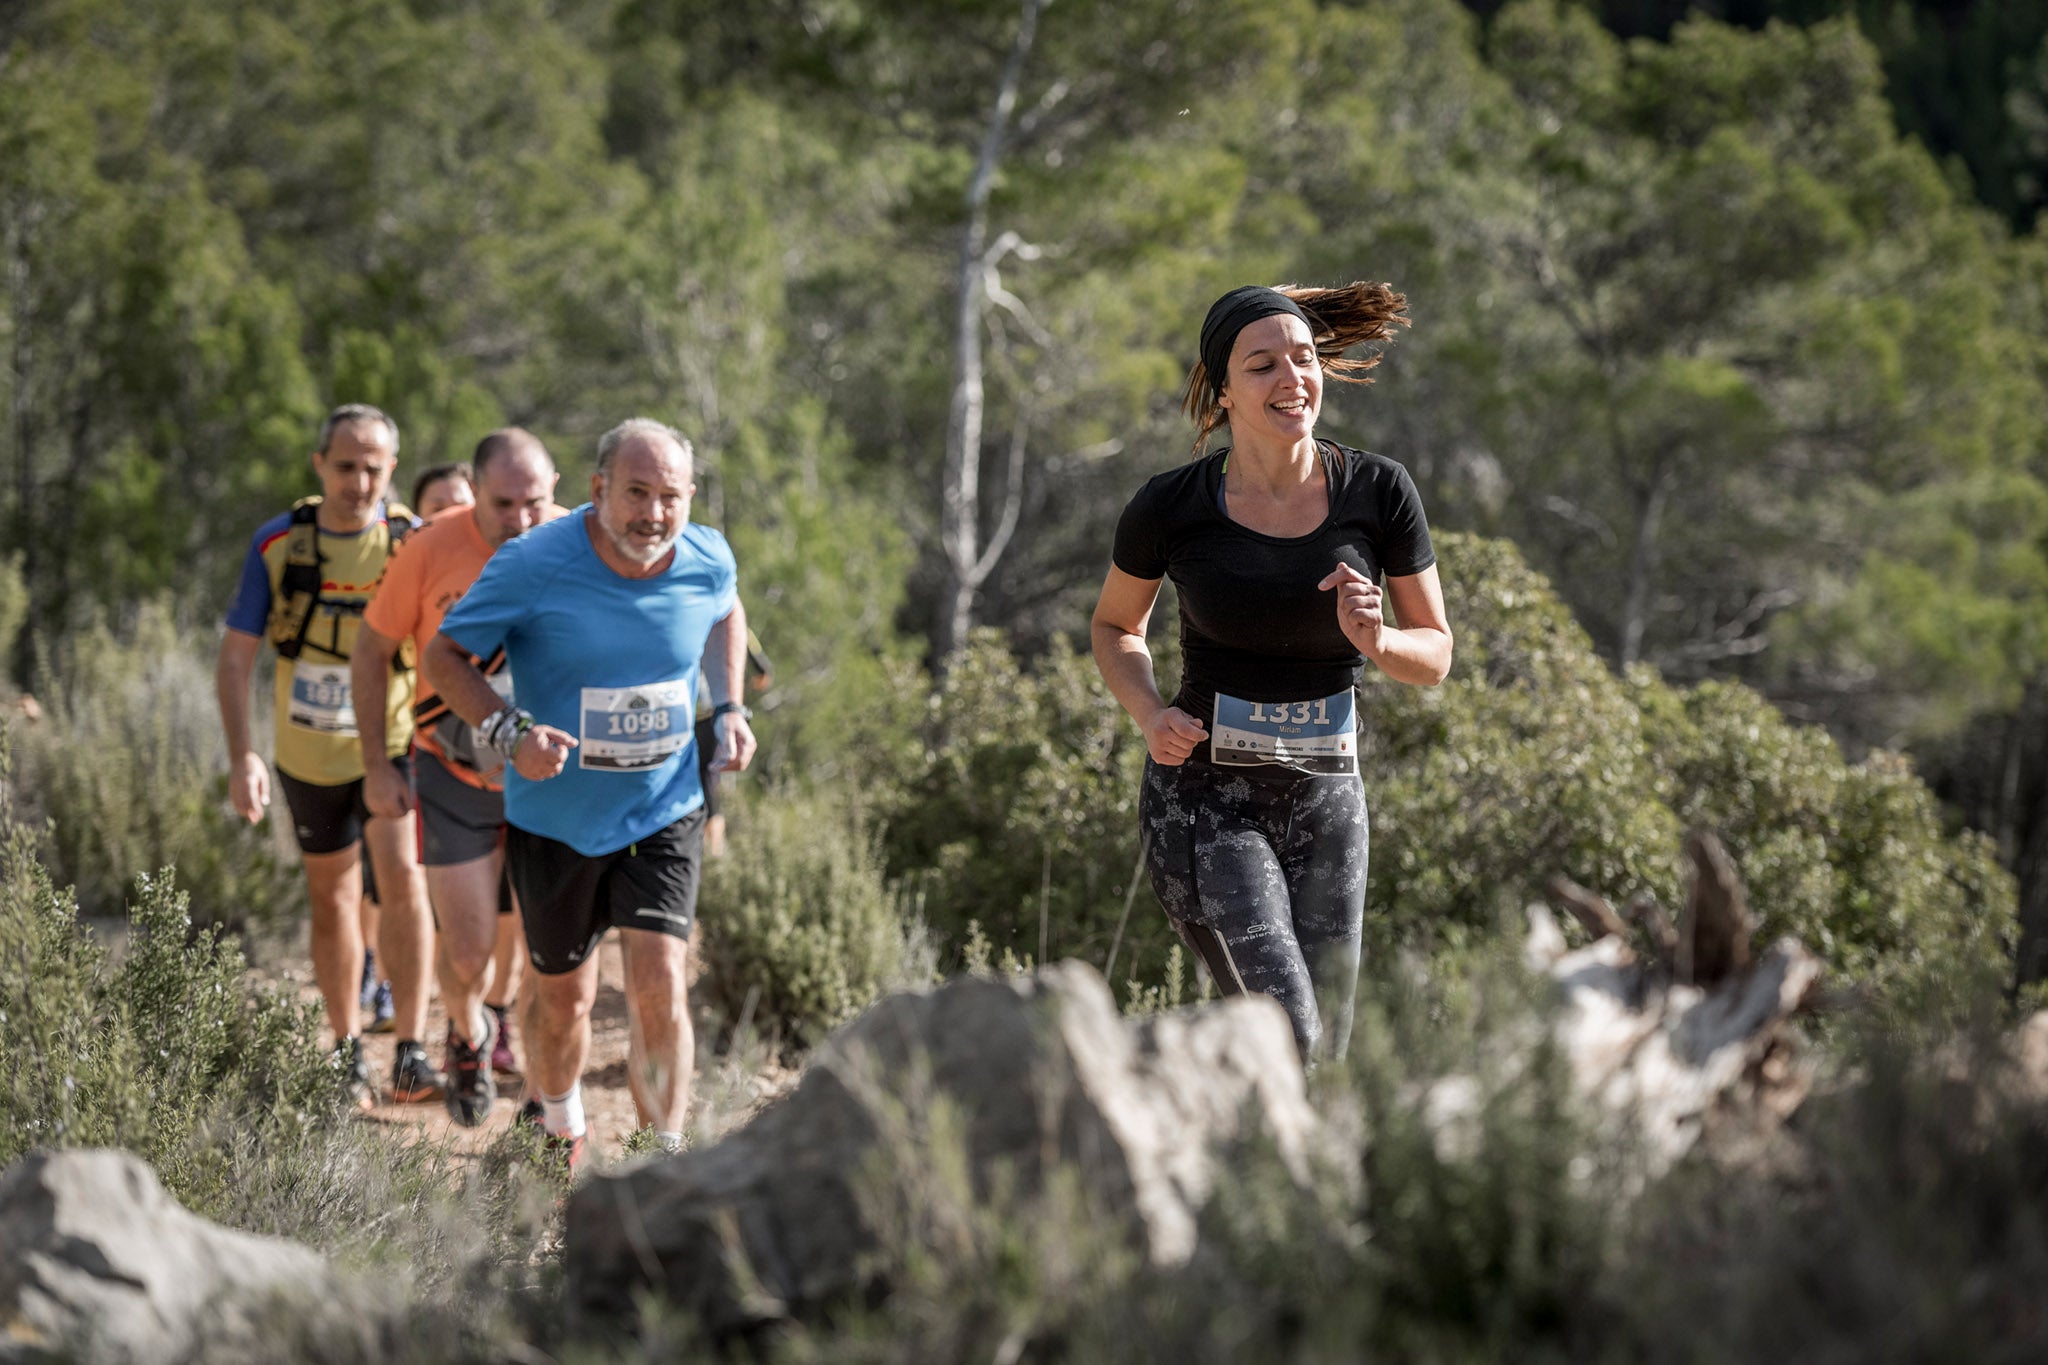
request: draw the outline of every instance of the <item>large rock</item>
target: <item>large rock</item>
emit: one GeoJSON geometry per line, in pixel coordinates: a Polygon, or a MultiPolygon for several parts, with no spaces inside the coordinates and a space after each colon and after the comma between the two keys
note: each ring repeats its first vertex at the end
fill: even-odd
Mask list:
{"type": "Polygon", "coordinates": [[[1028,977],[959,980],[935,991],[888,997],[826,1042],[791,1095],[715,1147],[592,1178],[569,1201],[564,1261],[573,1301],[594,1317],[624,1313],[642,1285],[695,1309],[715,1332],[732,1333],[775,1322],[889,1281],[874,1255],[889,1243],[878,1223],[900,1228],[930,1196],[916,1188],[948,1160],[946,1133],[957,1132],[975,1195],[1027,1202],[1042,1196],[1056,1172],[1071,1172],[1094,1224],[1120,1230],[1155,1265],[1185,1260],[1196,1247],[1196,1218],[1230,1149],[1247,1141],[1269,1142],[1303,1181],[1320,1146],[1289,1026],[1279,1006],[1259,996],[1142,1019],[1123,1019],[1098,973],[1069,961],[1028,977]]]}
{"type": "Polygon", "coordinates": [[[330,1283],[326,1263],[315,1253],[292,1242],[223,1229],[184,1209],[164,1191],[150,1167],[132,1154],[111,1149],[29,1154],[0,1175],[0,1362],[30,1361],[59,1350],[81,1359],[139,1365],[182,1360],[242,1308],[281,1293],[321,1290],[330,1283]]]}

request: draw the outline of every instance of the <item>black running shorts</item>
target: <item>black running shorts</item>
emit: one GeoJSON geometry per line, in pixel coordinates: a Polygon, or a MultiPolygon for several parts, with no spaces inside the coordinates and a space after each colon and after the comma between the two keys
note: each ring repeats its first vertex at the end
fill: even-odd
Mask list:
{"type": "MultiPolygon", "coordinates": [[[[279,784],[292,816],[295,834],[302,854],[324,854],[342,851],[359,842],[363,826],[371,817],[364,798],[362,779],[336,785],[312,785],[279,770],[279,784]]],[[[401,755],[392,759],[402,777],[410,777],[411,755],[401,755]]]]}
{"type": "Polygon", "coordinates": [[[441,759],[431,753],[420,753],[415,761],[413,778],[421,825],[421,865],[439,868],[467,863],[490,855],[498,849],[504,827],[504,799],[502,794],[470,785],[452,773],[441,759]]]}
{"type": "Polygon", "coordinates": [[[618,926],[689,939],[702,869],[702,837],[706,816],[701,806],[677,822],[622,849],[597,857],[588,857],[566,844],[507,825],[507,864],[518,898],[532,966],[546,976],[573,971],[591,956],[607,929],[618,926]]]}

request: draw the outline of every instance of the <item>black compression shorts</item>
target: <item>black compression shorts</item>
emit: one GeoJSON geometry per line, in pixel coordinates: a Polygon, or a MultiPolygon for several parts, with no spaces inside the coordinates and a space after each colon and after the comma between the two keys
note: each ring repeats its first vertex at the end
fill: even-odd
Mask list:
{"type": "Polygon", "coordinates": [[[608,928],[619,926],[689,939],[703,863],[702,835],[707,816],[701,806],[673,824],[622,849],[597,857],[586,856],[568,845],[509,825],[507,829],[507,864],[518,899],[532,966],[545,976],[572,972],[588,959],[608,928]]]}
{"type": "MultiPolygon", "coordinates": [[[[365,802],[362,779],[335,785],[318,785],[305,782],[279,770],[279,785],[292,816],[295,834],[302,854],[324,854],[342,851],[359,842],[364,824],[372,817],[365,802]]],[[[402,777],[410,778],[410,754],[392,758],[402,777]]]]}

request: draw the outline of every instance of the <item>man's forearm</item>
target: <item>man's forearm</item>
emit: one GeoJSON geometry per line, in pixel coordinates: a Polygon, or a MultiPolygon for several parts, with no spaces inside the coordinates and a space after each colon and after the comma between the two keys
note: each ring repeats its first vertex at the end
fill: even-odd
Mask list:
{"type": "Polygon", "coordinates": [[[741,699],[747,652],[747,634],[744,606],[736,600],[731,612],[713,625],[708,641],[704,664],[707,686],[714,706],[741,699]]]}
{"type": "Polygon", "coordinates": [[[389,679],[395,649],[379,647],[385,643],[382,636],[373,644],[366,626],[359,635],[351,660],[351,686],[359,742],[365,765],[371,767],[388,761],[386,711],[389,698],[389,679]]]}
{"type": "Polygon", "coordinates": [[[249,691],[255,654],[259,641],[230,630],[223,640],[216,667],[216,696],[230,759],[237,760],[252,749],[249,721],[249,691]]]}
{"type": "Polygon", "coordinates": [[[427,680],[460,718],[473,725],[480,725],[504,706],[504,702],[465,651],[444,636],[437,634],[428,641],[421,658],[421,669],[427,680]]]}

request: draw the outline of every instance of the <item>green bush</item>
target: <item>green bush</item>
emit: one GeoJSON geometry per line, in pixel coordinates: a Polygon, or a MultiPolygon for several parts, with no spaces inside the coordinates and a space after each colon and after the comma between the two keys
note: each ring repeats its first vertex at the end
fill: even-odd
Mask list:
{"type": "Polygon", "coordinates": [[[338,1122],[342,1094],[332,1060],[317,1046],[316,1013],[278,990],[251,990],[239,948],[216,929],[193,932],[185,895],[174,888],[170,873],[138,878],[124,953],[116,964],[106,947],[82,928],[76,903],[36,860],[35,835],[10,816],[5,751],[0,748],[0,1056],[0,1167],[34,1146],[108,1146],[131,1149],[150,1161],[173,1194],[204,1213],[234,1198],[227,1148],[238,1134],[286,1146],[338,1122]]]}
{"type": "Polygon", "coordinates": [[[1712,683],[1676,690],[1642,668],[1619,680],[1606,668],[1544,580],[1507,543],[1448,533],[1438,538],[1449,614],[1458,643],[1452,678],[1436,690],[1413,689],[1378,680],[1368,687],[1360,741],[1369,794],[1375,798],[1371,914],[1395,940],[1441,942],[1445,929],[1486,932],[1506,907],[1541,898],[1549,878],[1562,873],[1618,902],[1645,891],[1673,910],[1684,892],[1677,857],[1681,830],[1703,827],[1720,835],[1741,870],[1764,935],[1793,934],[1822,955],[1841,979],[1875,988],[1902,1010],[1954,1009],[1998,986],[2016,929],[2016,890],[1981,836],[1945,834],[1932,795],[1901,759],[1883,752],[1851,765],[1823,730],[1790,724],[1767,700],[1741,685],[1712,683]]]}
{"type": "Polygon", "coordinates": [[[138,879],[126,926],[88,931],[75,901],[38,861],[39,833],[14,819],[8,731],[0,733],[0,1170],[31,1149],[107,1146],[129,1149],[151,1164],[169,1193],[194,1212],[225,1225],[300,1241],[376,1278],[377,1293],[360,1293],[363,1339],[308,1341],[300,1324],[282,1323],[265,1359],[503,1359],[515,1334],[533,1337],[544,1327],[524,1304],[554,1276],[532,1258],[557,1210],[558,1184],[525,1157],[523,1131],[510,1131],[478,1161],[352,1118],[332,1055],[319,1042],[318,1010],[290,990],[255,983],[234,939],[216,927],[196,928],[169,872],[138,879]]]}
{"type": "Polygon", "coordinates": [[[889,990],[919,987],[933,981],[936,961],[920,917],[884,874],[878,841],[858,791],[829,789],[815,793],[773,792],[733,806],[727,856],[710,862],[702,897],[703,991],[733,1027],[746,1018],[790,1048],[807,1048],[889,990]]]}
{"type": "Polygon", "coordinates": [[[1681,830],[1665,803],[1666,787],[1634,704],[1545,580],[1505,541],[1444,533],[1436,538],[1448,616],[1457,643],[1451,677],[1433,690],[1404,686],[1367,669],[1360,719],[1360,761],[1373,818],[1368,920],[1374,938],[1429,942],[1493,927],[1503,911],[1539,897],[1550,878],[1561,873],[1619,899],[1648,891],[1668,906],[1675,903],[1681,830]]]}
{"type": "Polygon", "coordinates": [[[1711,828],[1723,838],[1741,870],[1764,935],[1795,934],[1848,979],[1873,985],[1919,1009],[1954,1011],[2004,983],[2016,931],[2016,889],[1981,834],[1946,835],[1932,794],[1902,757],[1880,751],[1851,766],[1823,730],[1791,725],[1768,701],[1739,684],[1706,683],[1679,694],[1646,675],[1635,679],[1650,747],[1668,777],[1675,811],[1685,826],[1711,828]]]}
{"type": "Polygon", "coordinates": [[[1145,751],[1141,736],[1105,689],[1091,659],[1059,640],[1029,671],[1017,662],[994,631],[978,631],[955,659],[931,703],[923,765],[884,798],[890,871],[919,892],[928,921],[956,956],[977,924],[992,953],[1037,962],[1043,925],[1046,958],[1079,957],[1104,966],[1129,899],[1135,894],[1114,974],[1157,982],[1174,941],[1138,863],[1137,799],[1145,751]]]}
{"type": "MultiPolygon", "coordinates": [[[[204,919],[238,928],[293,919],[303,910],[306,895],[294,859],[276,843],[280,816],[255,829],[236,819],[226,802],[224,741],[214,699],[212,659],[160,600],[142,606],[124,631],[95,618],[43,654],[37,688],[44,719],[18,729],[22,818],[49,826],[47,857],[56,882],[70,885],[88,916],[119,916],[133,878],[173,865],[204,919]]],[[[269,708],[258,707],[259,734],[269,708]]]]}

